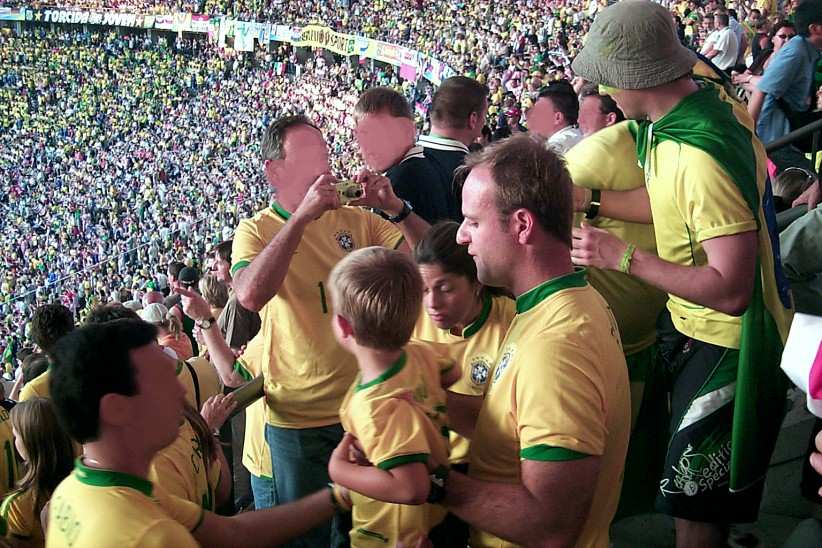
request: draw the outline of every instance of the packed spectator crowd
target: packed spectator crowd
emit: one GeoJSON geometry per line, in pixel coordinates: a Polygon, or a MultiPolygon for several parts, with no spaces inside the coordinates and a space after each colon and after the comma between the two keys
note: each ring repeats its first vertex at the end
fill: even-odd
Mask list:
{"type": "Polygon", "coordinates": [[[687,416],[668,446],[657,509],[675,517],[680,545],[723,546],[729,523],[757,519],[763,473],[779,427],[785,388],[773,373],[791,319],[781,265],[794,286],[795,309],[818,314],[818,273],[810,259],[817,209],[783,232],[783,265],[768,235],[773,219],[764,173],[771,175],[777,211],[820,200],[815,167],[800,144],[766,153],[762,143],[774,142],[794,128],[793,112],[818,110],[812,90],[822,41],[822,8],[795,19],[797,6],[688,1],[606,8],[604,2],[534,1],[314,3],[207,0],[202,4],[80,2],[81,7],[201,12],[293,24],[315,23],[427,51],[461,73],[438,88],[402,80],[393,67],[273,44],[246,55],[197,39],[26,26],[23,33],[0,32],[0,187],[2,272],[0,282],[0,333],[9,377],[16,381],[0,427],[28,467],[21,484],[11,456],[0,480],[13,493],[0,507],[0,529],[40,544],[93,546],[94,535],[122,544],[128,536],[154,535],[160,545],[268,545],[295,537],[306,547],[368,543],[458,545],[475,546],[562,543],[607,547],[610,520],[632,513],[640,459],[631,457],[654,406],[666,400],[650,377],[655,360],[677,370],[669,390],[682,395],[698,373],[724,399],[730,388],[775,411],[768,420],[752,420],[750,403],[696,419],[689,400],[674,397],[667,412],[687,416]],[[237,404],[221,391],[258,378],[266,396],[247,410],[244,459],[257,511],[228,516],[233,473],[213,437],[237,404]],[[700,151],[689,157],[715,184],[690,187],[692,174],[672,172],[701,205],[693,243],[667,220],[687,210],[659,197],[657,158],[673,154],[671,142],[700,151]],[[130,486],[145,493],[154,484],[158,506],[119,531],[90,527],[95,515],[121,512],[90,485],[117,487],[100,472],[128,456],[137,465],[130,486]],[[758,383],[734,377],[749,355],[740,346],[741,314],[752,308],[772,317],[759,342],[774,342],[756,357],[769,365],[758,383]],[[619,26],[595,28],[597,16],[629,25],[643,19],[658,32],[620,36],[644,66],[612,73],[600,41],[619,26]],[[35,466],[43,449],[26,437],[31,424],[46,425],[57,462],[50,471],[35,466]],[[697,118],[723,139],[705,141],[675,126],[697,118]],[[516,189],[496,201],[483,194],[504,176],[516,189]],[[632,121],[662,113],[672,125],[655,129],[632,121]],[[719,261],[712,239],[727,240],[734,261],[719,261]],[[508,218],[518,237],[502,237],[495,215],[508,218]],[[812,21],[811,39],[795,38],[803,17],[812,21]],[[550,379],[538,364],[548,353],[557,359],[550,379]],[[179,471],[179,457],[198,459],[194,474],[179,471]],[[594,224],[572,229],[569,221],[574,210],[594,224]],[[554,299],[575,310],[557,322],[554,299]],[[361,189],[349,198],[333,185],[342,181],[361,189]],[[694,447],[711,452],[708,465],[692,459],[694,447]],[[77,380],[101,377],[109,384],[99,390],[77,380]],[[748,261],[759,273],[752,281],[737,266],[748,261]],[[663,137],[636,151],[651,128],[663,137]],[[684,100],[673,109],[653,111],[673,96],[684,100]],[[645,208],[623,206],[624,195],[645,201],[645,208]],[[178,365],[160,373],[151,366],[164,360],[178,365]],[[735,452],[740,446],[759,456],[744,461],[735,452]],[[604,416],[586,398],[607,401],[604,416]],[[69,476],[79,442],[84,455],[69,476]],[[590,266],[589,284],[574,266],[590,266]],[[749,479],[757,488],[732,490],[749,479]]]}

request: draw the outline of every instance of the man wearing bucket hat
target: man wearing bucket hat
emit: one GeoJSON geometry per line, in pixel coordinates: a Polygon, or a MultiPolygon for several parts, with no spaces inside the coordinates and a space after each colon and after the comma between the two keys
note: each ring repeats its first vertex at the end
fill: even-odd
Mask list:
{"type": "Polygon", "coordinates": [[[605,9],[593,24],[585,46],[572,65],[576,74],[605,88],[632,122],[630,128],[647,185],[628,192],[611,191],[575,203],[590,219],[598,215],[638,222],[653,222],[659,257],[639,249],[602,230],[588,226],[575,229],[573,257],[577,264],[622,271],[642,279],[668,293],[668,304],[658,323],[659,365],[670,375],[671,437],[657,497],[657,508],[675,518],[678,546],[725,546],[726,524],[756,520],[767,467],[781,421],[786,388],[778,367],[790,314],[790,299],[775,257],[771,228],[774,216],[766,179],[764,147],[754,134],[753,123],[744,108],[713,81],[691,76],[697,56],[679,43],[670,12],[648,0],[626,0],[605,9]]]}

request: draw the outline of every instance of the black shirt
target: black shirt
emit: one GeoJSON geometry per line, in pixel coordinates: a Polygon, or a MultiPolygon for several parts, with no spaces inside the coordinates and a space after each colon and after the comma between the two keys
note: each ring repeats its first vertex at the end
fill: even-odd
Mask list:
{"type": "Polygon", "coordinates": [[[462,142],[435,136],[422,136],[417,144],[408,151],[401,162],[387,171],[386,175],[390,180],[397,196],[410,202],[416,214],[430,223],[442,220],[462,221],[460,199],[453,185],[453,175],[456,168],[463,164],[468,149],[462,142]]]}

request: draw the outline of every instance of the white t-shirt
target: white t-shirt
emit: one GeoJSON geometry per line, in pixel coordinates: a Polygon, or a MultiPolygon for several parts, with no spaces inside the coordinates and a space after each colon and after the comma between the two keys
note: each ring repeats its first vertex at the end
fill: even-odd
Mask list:
{"type": "Polygon", "coordinates": [[[549,137],[547,142],[547,146],[556,152],[563,154],[576,144],[583,139],[583,134],[578,128],[571,126],[566,126],[549,137]]]}
{"type": "Polygon", "coordinates": [[[701,53],[706,54],[711,48],[720,52],[711,60],[719,69],[726,70],[735,65],[737,59],[739,46],[735,33],[728,27],[711,32],[707,39],[701,53]]]}

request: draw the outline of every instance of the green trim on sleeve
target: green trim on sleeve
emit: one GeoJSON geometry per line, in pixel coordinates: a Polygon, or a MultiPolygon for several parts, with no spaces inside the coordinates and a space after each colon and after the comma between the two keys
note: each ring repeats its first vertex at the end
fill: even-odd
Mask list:
{"type": "Polygon", "coordinates": [[[566,448],[551,446],[544,444],[537,445],[521,449],[520,456],[522,459],[536,461],[555,462],[577,460],[591,456],[587,454],[566,448]]]}
{"type": "Polygon", "coordinates": [[[386,370],[382,374],[370,381],[362,384],[358,383],[355,387],[355,391],[359,391],[371,387],[387,380],[401,371],[405,364],[407,357],[405,351],[402,351],[400,357],[386,370]]]}
{"type": "Polygon", "coordinates": [[[247,267],[250,263],[250,261],[246,260],[240,260],[231,266],[230,271],[232,275],[233,276],[239,269],[247,267]]]}
{"type": "Polygon", "coordinates": [[[428,462],[429,454],[424,453],[404,455],[391,458],[381,462],[377,466],[382,470],[389,470],[395,467],[411,463],[417,463],[417,462],[426,464],[428,462]]]}
{"type": "Polygon", "coordinates": [[[583,287],[587,285],[587,271],[583,268],[577,268],[574,272],[548,280],[517,297],[516,302],[516,310],[518,314],[522,314],[533,308],[546,299],[555,293],[570,288],[583,287]]]}
{"type": "Polygon", "coordinates": [[[151,498],[153,487],[151,482],[145,479],[139,477],[124,473],[108,470],[90,468],[84,465],[81,458],[77,458],[75,462],[74,474],[78,481],[86,485],[102,487],[124,487],[134,489],[151,498]]]}
{"type": "Polygon", "coordinates": [[[400,238],[395,245],[393,249],[396,250],[400,248],[403,244],[406,241],[404,236],[401,236],[400,238]]]}
{"type": "Polygon", "coordinates": [[[184,363],[182,360],[178,360],[177,362],[176,369],[176,376],[179,376],[183,369],[184,363]]]}
{"type": "Polygon", "coordinates": [[[238,359],[234,364],[233,370],[241,377],[242,377],[244,381],[248,382],[253,380],[254,378],[243,365],[238,359]]]}
{"type": "Polygon", "coordinates": [[[8,514],[9,508],[14,500],[24,493],[24,491],[18,490],[7,494],[0,505],[0,516],[5,520],[8,514]]]}
{"type": "Polygon", "coordinates": [[[0,516],[0,536],[5,537],[7,536],[8,530],[8,525],[6,520],[4,516],[0,516]]]}

